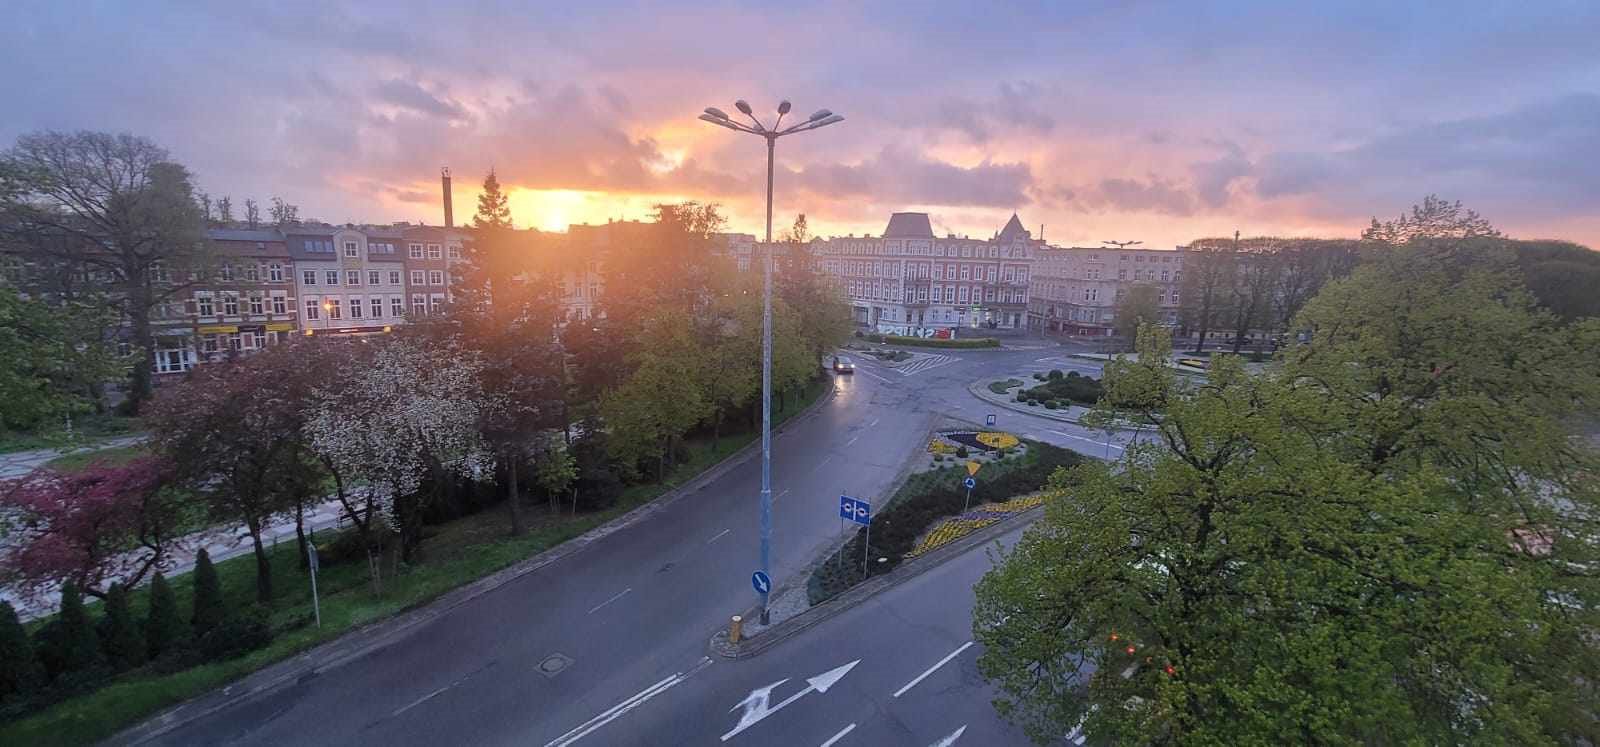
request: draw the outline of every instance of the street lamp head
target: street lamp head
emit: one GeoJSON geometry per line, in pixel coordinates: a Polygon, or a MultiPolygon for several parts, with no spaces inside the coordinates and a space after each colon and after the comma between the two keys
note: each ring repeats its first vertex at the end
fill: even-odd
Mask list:
{"type": "Polygon", "coordinates": [[[726,113],[719,109],[714,107],[709,107],[704,110],[705,114],[719,120],[727,120],[730,118],[726,113]]]}
{"type": "Polygon", "coordinates": [[[791,108],[791,102],[784,100],[779,103],[778,112],[781,116],[787,114],[791,108]]]}
{"type": "Polygon", "coordinates": [[[826,109],[822,109],[814,113],[808,118],[808,122],[815,122],[832,116],[832,112],[826,109]]]}
{"type": "Polygon", "coordinates": [[[735,107],[741,112],[746,115],[752,115],[753,111],[750,105],[744,100],[740,99],[735,102],[735,107]]]}

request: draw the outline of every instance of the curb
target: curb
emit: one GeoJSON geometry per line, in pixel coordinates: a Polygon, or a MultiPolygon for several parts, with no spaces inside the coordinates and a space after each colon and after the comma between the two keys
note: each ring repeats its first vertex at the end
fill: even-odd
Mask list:
{"type": "MultiPolygon", "coordinates": [[[[968,385],[968,391],[982,401],[1020,413],[1071,424],[1086,428],[1092,427],[1068,415],[1061,415],[1054,411],[1039,407],[1020,406],[1011,400],[994,395],[987,388],[987,380],[980,380],[968,385]]],[[[1133,432],[1142,433],[1152,431],[1152,427],[1140,425],[1131,426],[1119,425],[1112,429],[1121,432],[1133,432]]],[[[1099,431],[1106,429],[1094,425],[1093,429],[1099,431]]]]}
{"type": "MultiPolygon", "coordinates": [[[[481,596],[581,550],[596,541],[640,521],[682,499],[752,458],[761,449],[759,438],[674,489],[618,517],[523,561],[444,593],[420,606],[351,630],[338,637],[258,670],[218,689],[166,709],[107,738],[106,744],[139,744],[216,713],[275,692],[289,684],[306,681],[391,644],[420,625],[432,621],[481,596]],[[236,695],[229,693],[236,687],[249,685],[252,677],[261,681],[236,695]],[[220,702],[202,702],[220,694],[220,702]]],[[[775,435],[814,416],[838,393],[831,381],[827,391],[804,410],[773,429],[775,435]]]]}
{"type": "Polygon", "coordinates": [[[744,659],[758,655],[820,623],[839,615],[871,597],[894,588],[925,572],[1015,529],[1019,519],[1024,526],[1037,519],[1044,509],[1042,505],[1017,513],[1014,517],[998,522],[901,564],[889,573],[873,577],[833,598],[774,626],[759,635],[734,644],[727,641],[727,630],[720,630],[711,637],[708,645],[712,653],[728,659],[744,659]]]}

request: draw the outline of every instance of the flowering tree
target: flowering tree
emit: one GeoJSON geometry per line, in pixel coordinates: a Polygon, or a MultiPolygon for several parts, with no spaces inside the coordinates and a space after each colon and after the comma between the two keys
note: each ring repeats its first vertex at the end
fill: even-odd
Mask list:
{"type": "Polygon", "coordinates": [[[304,428],[314,450],[324,456],[346,476],[364,481],[378,516],[400,536],[402,557],[410,563],[420,542],[421,512],[430,496],[422,489],[426,480],[456,474],[481,475],[493,462],[477,430],[491,406],[479,383],[482,362],[454,346],[430,346],[409,337],[398,335],[374,343],[325,376],[333,382],[312,391],[313,410],[304,428]]]}
{"type": "Polygon", "coordinates": [[[257,597],[260,602],[272,599],[271,566],[261,534],[273,517],[292,511],[318,492],[320,474],[303,445],[302,430],[307,393],[298,351],[284,344],[245,358],[199,368],[182,385],[161,392],[147,416],[154,438],[172,461],[177,476],[205,498],[213,515],[242,522],[251,537],[257,565],[257,597]]]}
{"type": "Polygon", "coordinates": [[[175,544],[176,506],[171,494],[164,489],[171,477],[171,464],[160,457],[143,457],[122,465],[96,464],[78,472],[64,473],[42,469],[0,486],[0,517],[4,517],[6,542],[0,553],[0,570],[6,582],[26,594],[36,597],[72,580],[86,593],[103,598],[112,583],[136,586],[150,571],[168,568],[175,544]]]}

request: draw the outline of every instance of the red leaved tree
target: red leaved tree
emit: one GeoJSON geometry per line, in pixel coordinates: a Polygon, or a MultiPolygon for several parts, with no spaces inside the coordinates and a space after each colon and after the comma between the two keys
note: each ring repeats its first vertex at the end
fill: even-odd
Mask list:
{"type": "Polygon", "coordinates": [[[0,516],[7,526],[6,538],[0,544],[0,572],[8,584],[33,598],[56,588],[64,581],[72,580],[86,593],[102,598],[113,582],[135,587],[154,569],[166,569],[175,546],[176,504],[166,487],[172,471],[167,459],[145,456],[122,465],[96,464],[69,474],[41,468],[22,478],[0,484],[0,516]]]}

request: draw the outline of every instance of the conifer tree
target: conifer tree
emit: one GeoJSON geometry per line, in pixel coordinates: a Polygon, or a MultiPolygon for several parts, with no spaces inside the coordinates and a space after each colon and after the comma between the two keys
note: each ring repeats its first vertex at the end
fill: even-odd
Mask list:
{"type": "Polygon", "coordinates": [[[40,670],[32,643],[9,602],[0,602],[0,703],[29,693],[40,684],[40,670]]]}
{"type": "Polygon", "coordinates": [[[114,584],[109,591],[104,603],[104,633],[103,646],[106,660],[117,670],[131,669],[144,663],[146,653],[144,639],[130,608],[127,589],[120,584],[114,584]]]}
{"type": "Polygon", "coordinates": [[[191,620],[194,636],[199,639],[222,623],[225,611],[221,583],[207,551],[203,547],[196,556],[196,564],[193,573],[193,612],[191,620]]]}
{"type": "Polygon", "coordinates": [[[79,672],[97,665],[101,660],[98,636],[85,608],[81,593],[74,582],[68,581],[62,586],[60,611],[58,618],[60,626],[56,643],[59,647],[58,658],[62,673],[79,672]]]}
{"type": "Polygon", "coordinates": [[[179,616],[173,591],[162,574],[157,573],[149,586],[150,601],[148,613],[145,623],[144,636],[147,647],[148,658],[153,659],[182,645],[188,632],[179,616]]]}

